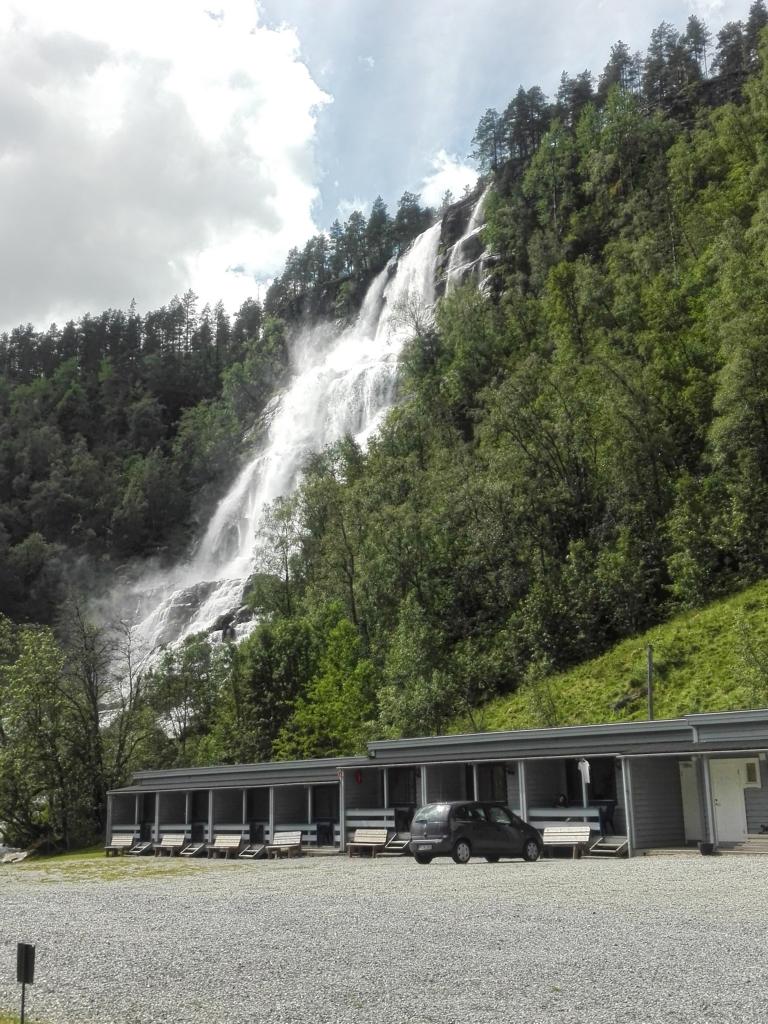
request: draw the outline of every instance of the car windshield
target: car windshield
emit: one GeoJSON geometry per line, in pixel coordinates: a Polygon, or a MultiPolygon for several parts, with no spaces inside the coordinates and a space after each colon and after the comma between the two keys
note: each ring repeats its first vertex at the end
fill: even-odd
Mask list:
{"type": "Polygon", "coordinates": [[[431,804],[425,806],[418,810],[414,819],[418,823],[427,823],[445,819],[448,814],[448,804],[431,804]]]}

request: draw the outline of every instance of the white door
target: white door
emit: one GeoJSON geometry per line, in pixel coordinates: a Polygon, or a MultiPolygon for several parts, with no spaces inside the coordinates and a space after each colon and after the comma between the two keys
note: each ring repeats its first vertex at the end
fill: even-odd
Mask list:
{"type": "Polygon", "coordinates": [[[716,837],[718,842],[741,842],[746,840],[747,832],[744,787],[745,782],[743,762],[726,759],[709,760],[714,808],[716,837]]]}
{"type": "Polygon", "coordinates": [[[692,761],[684,761],[679,763],[685,837],[686,842],[694,842],[705,839],[704,826],[696,766],[692,761]]]}

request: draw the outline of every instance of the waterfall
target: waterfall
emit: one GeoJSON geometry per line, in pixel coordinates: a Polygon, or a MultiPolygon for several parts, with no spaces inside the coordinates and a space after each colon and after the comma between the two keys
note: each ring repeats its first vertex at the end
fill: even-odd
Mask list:
{"type": "Polygon", "coordinates": [[[293,374],[285,390],[270,403],[268,433],[217,507],[192,558],[163,572],[146,575],[131,587],[127,602],[120,594],[122,608],[129,608],[143,648],[149,652],[198,632],[210,632],[218,619],[235,611],[242,603],[245,586],[255,567],[258,528],[265,506],[296,488],[306,456],[350,433],[364,447],[395,400],[398,355],[413,329],[400,313],[404,307],[430,307],[435,301],[434,282],[440,227],[439,222],[417,238],[395,267],[383,270],[370,285],[356,322],[329,341],[327,324],[298,337],[293,349],[293,374]]]}
{"type": "Polygon", "coordinates": [[[483,192],[475,205],[465,231],[452,248],[445,274],[445,290],[447,294],[460,285],[476,267],[480,266],[484,252],[483,242],[480,236],[485,223],[484,210],[486,200],[490,190],[490,185],[483,192]]]}

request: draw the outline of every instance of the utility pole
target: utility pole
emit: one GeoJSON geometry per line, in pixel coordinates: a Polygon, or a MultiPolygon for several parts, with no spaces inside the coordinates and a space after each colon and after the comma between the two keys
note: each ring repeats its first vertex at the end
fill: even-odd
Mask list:
{"type": "Polygon", "coordinates": [[[653,658],[653,648],[651,644],[647,644],[647,698],[648,720],[654,720],[653,693],[653,675],[654,671],[653,658]]]}

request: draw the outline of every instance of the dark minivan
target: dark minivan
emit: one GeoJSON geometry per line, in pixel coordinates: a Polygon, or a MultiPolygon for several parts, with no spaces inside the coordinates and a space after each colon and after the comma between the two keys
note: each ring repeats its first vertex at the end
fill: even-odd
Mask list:
{"type": "Polygon", "coordinates": [[[410,850],[418,864],[428,864],[436,856],[450,855],[456,863],[466,864],[472,856],[481,856],[490,862],[496,862],[502,857],[521,857],[527,861],[536,861],[541,853],[541,837],[537,830],[517,816],[504,804],[464,800],[427,804],[416,811],[411,824],[410,850]]]}

